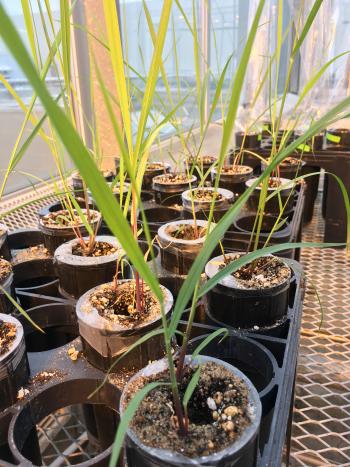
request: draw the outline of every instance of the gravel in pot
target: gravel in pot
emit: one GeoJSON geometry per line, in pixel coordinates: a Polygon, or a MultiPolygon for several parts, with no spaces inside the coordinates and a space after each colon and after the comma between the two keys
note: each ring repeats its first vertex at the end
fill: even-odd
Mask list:
{"type": "MultiPolygon", "coordinates": [[[[172,273],[183,275],[187,274],[194,261],[202,247],[207,233],[207,221],[201,220],[197,220],[195,225],[194,220],[181,220],[168,223],[159,228],[158,233],[158,238],[161,251],[161,263],[164,269],[172,273]]],[[[211,222],[211,230],[216,225],[211,222]]]]}
{"type": "MultiPolygon", "coordinates": [[[[237,197],[243,193],[246,189],[245,182],[250,179],[253,173],[253,169],[251,167],[244,165],[240,165],[236,165],[224,166],[220,173],[219,187],[232,191],[235,195],[237,197]]],[[[212,182],[214,185],[217,174],[217,169],[215,168],[211,172],[212,182]]]]}
{"type": "MultiPolygon", "coordinates": [[[[3,290],[8,294],[12,296],[14,295],[13,278],[13,270],[10,262],[0,258],[0,284],[3,290]]],[[[5,313],[5,314],[13,312],[13,306],[11,302],[7,297],[5,293],[0,289],[0,313],[5,313]]]]}
{"type": "Polygon", "coordinates": [[[77,299],[87,291],[96,286],[111,281],[116,273],[117,261],[119,264],[118,273],[120,278],[128,278],[130,275],[130,267],[123,259],[125,255],[119,243],[114,236],[97,236],[92,248],[88,251],[88,238],[84,238],[85,248],[82,245],[80,240],[75,239],[65,243],[56,249],[54,256],[54,260],[60,285],[60,291],[65,297],[77,299]]]}
{"type": "Polygon", "coordinates": [[[158,161],[154,161],[156,162],[149,162],[147,163],[142,182],[142,190],[152,190],[152,182],[154,177],[170,172],[171,167],[170,164],[164,162],[158,161]]]}
{"type": "Polygon", "coordinates": [[[0,258],[2,258],[8,261],[10,261],[12,257],[11,255],[11,251],[9,246],[8,237],[8,229],[6,225],[0,223],[0,258]]]}
{"type": "MultiPolygon", "coordinates": [[[[112,364],[119,357],[124,354],[127,349],[142,336],[161,325],[160,305],[148,286],[140,281],[142,294],[140,311],[136,307],[136,285],[135,280],[120,280],[115,288],[115,282],[100,285],[86,292],[78,301],[76,307],[80,334],[83,344],[84,352],[89,362],[102,370],[108,370],[112,364]]],[[[142,368],[151,360],[159,359],[164,355],[163,336],[162,334],[148,340],[126,355],[115,368],[142,368]]],[[[165,313],[169,314],[172,308],[173,298],[169,290],[162,286],[164,297],[164,305],[165,313]]]]}
{"type": "MultiPolygon", "coordinates": [[[[79,230],[81,236],[86,236],[88,232],[85,227],[82,220],[76,211],[73,211],[73,216],[66,210],[61,210],[59,211],[53,212],[39,219],[39,228],[44,237],[44,245],[52,256],[56,249],[62,244],[76,237],[74,230],[79,230]]],[[[96,232],[101,221],[101,217],[100,213],[94,210],[90,210],[91,220],[91,226],[96,232]]],[[[87,216],[87,210],[81,209],[85,216],[87,216]]]]}
{"type": "Polygon", "coordinates": [[[202,156],[194,157],[192,156],[187,159],[183,164],[184,164],[184,169],[186,170],[190,169],[194,166],[197,173],[200,178],[204,176],[217,162],[217,157],[210,155],[200,155],[202,156]]]}
{"type": "MultiPolygon", "coordinates": [[[[268,255],[253,261],[226,276],[207,294],[208,300],[208,308],[211,318],[233,328],[257,330],[261,327],[267,327],[279,324],[280,321],[285,319],[288,309],[288,303],[291,273],[290,267],[280,258],[268,255]]],[[[229,253],[224,256],[219,256],[212,259],[207,263],[205,270],[207,277],[211,278],[226,265],[243,255],[245,253],[229,253]]]]}
{"type": "Polygon", "coordinates": [[[16,402],[19,389],[27,382],[29,373],[22,325],[17,319],[12,316],[0,313],[0,395],[0,410],[3,410],[16,402]]]}
{"type": "MultiPolygon", "coordinates": [[[[236,368],[220,360],[211,357],[203,356],[193,362],[188,355],[185,361],[184,374],[179,387],[180,394],[183,395],[189,380],[200,363],[201,369],[199,381],[188,404],[188,415],[189,425],[187,435],[181,436],[178,431],[177,419],[174,413],[172,393],[169,386],[160,386],[148,393],[140,404],[127,431],[125,446],[128,467],[151,466],[179,466],[194,465],[221,466],[236,465],[249,467],[255,465],[257,453],[257,437],[261,416],[261,406],[258,394],[255,388],[246,376],[236,368]]],[[[131,378],[123,392],[120,404],[121,417],[126,406],[136,392],[149,382],[170,380],[166,359],[152,363],[131,378]]]]}
{"type": "Polygon", "coordinates": [[[161,205],[168,206],[181,205],[181,196],[182,192],[197,185],[197,177],[193,176],[189,177],[185,174],[166,173],[166,174],[157,176],[153,178],[153,189],[155,193],[155,199],[157,203],[161,205]]]}
{"type": "MultiPolygon", "coordinates": [[[[268,200],[265,202],[264,211],[265,214],[275,215],[279,215],[281,210],[281,206],[284,207],[284,214],[290,213],[293,208],[294,202],[293,190],[295,190],[296,186],[292,180],[281,177],[270,177],[267,192],[267,198],[277,189],[280,190],[268,200]]],[[[252,211],[257,212],[258,208],[262,185],[258,185],[248,199],[248,206],[252,211]]],[[[256,180],[256,178],[246,181],[246,187],[250,187],[256,180]]]]}
{"type": "Polygon", "coordinates": [[[205,188],[201,187],[192,190],[188,190],[182,193],[182,202],[184,210],[184,217],[188,219],[193,219],[193,208],[197,219],[207,220],[209,215],[212,203],[215,202],[214,211],[214,221],[216,222],[223,217],[229,208],[234,196],[233,192],[225,189],[219,188],[216,190],[212,187],[205,188]]]}

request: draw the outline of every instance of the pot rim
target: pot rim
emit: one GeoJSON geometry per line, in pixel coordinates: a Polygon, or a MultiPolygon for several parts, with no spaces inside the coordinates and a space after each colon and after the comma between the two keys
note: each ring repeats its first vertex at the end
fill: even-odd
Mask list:
{"type": "Polygon", "coordinates": [[[192,201],[197,204],[202,204],[211,205],[211,204],[213,200],[207,201],[198,200],[194,199],[191,198],[190,194],[197,191],[202,190],[213,192],[215,191],[223,196],[223,199],[214,202],[217,203],[229,202],[233,199],[234,195],[232,191],[222,188],[217,187],[216,191],[214,187],[198,187],[191,189],[187,190],[182,193],[182,201],[192,203],[192,201]]]}
{"type": "MultiPolygon", "coordinates": [[[[185,219],[183,220],[178,220],[169,222],[159,227],[158,231],[158,235],[160,243],[164,243],[165,246],[174,244],[189,245],[203,244],[206,238],[206,236],[201,237],[197,239],[192,240],[188,240],[175,238],[169,235],[165,230],[170,226],[182,225],[184,224],[189,225],[187,224],[193,225],[194,223],[193,219],[185,219]]],[[[196,222],[198,226],[202,227],[206,227],[209,223],[207,221],[198,219],[196,222]]],[[[214,228],[216,224],[212,222],[210,225],[210,232],[214,228]]]]}
{"type": "MultiPolygon", "coordinates": [[[[260,257],[268,257],[268,256],[276,258],[284,265],[288,267],[290,274],[288,278],[279,283],[272,286],[267,287],[263,288],[255,287],[245,287],[243,283],[245,281],[238,281],[231,273],[222,278],[218,283],[220,285],[227,288],[250,292],[272,290],[282,286],[290,280],[292,276],[292,270],[288,264],[281,258],[270,254],[265,254],[260,257]]],[[[205,267],[205,272],[206,276],[210,279],[218,272],[218,266],[214,263],[222,263],[224,256],[220,255],[215,257],[208,261],[205,267]]],[[[230,252],[225,254],[226,257],[231,257],[237,255],[244,256],[246,253],[237,251],[238,252],[230,252]]]]}
{"type": "MultiPolygon", "coordinates": [[[[273,179],[277,179],[281,181],[281,185],[280,186],[276,188],[272,187],[268,187],[268,191],[272,192],[273,191],[279,190],[281,192],[288,190],[289,191],[295,187],[295,184],[293,180],[281,177],[269,177],[273,179]]],[[[257,179],[258,178],[254,177],[245,182],[246,185],[249,189],[251,186],[257,179]]],[[[261,186],[259,185],[257,186],[256,186],[254,190],[262,191],[261,190],[261,186]]]]}
{"type": "Polygon", "coordinates": [[[163,174],[155,176],[152,180],[153,184],[157,184],[161,186],[176,186],[187,185],[190,183],[194,183],[197,181],[197,177],[193,175],[189,178],[185,180],[180,182],[164,183],[160,181],[159,182],[159,178],[164,176],[165,175],[171,175],[171,173],[166,173],[168,174],[163,174]]]}
{"type": "MultiPolygon", "coordinates": [[[[40,231],[59,232],[72,232],[73,230],[73,226],[59,226],[53,227],[45,225],[42,217],[39,217],[38,223],[40,231]]],[[[92,225],[96,225],[96,223],[100,222],[102,217],[100,212],[96,210],[92,209],[89,209],[90,213],[94,213],[96,217],[92,222],[92,225]]],[[[77,225],[77,228],[85,228],[84,223],[82,222],[77,225]]],[[[85,215],[87,211],[84,207],[81,210],[85,215]]],[[[74,212],[76,213],[77,212],[74,208],[74,212]]]]}
{"type": "MultiPolygon", "coordinates": [[[[131,331],[141,330],[146,327],[151,326],[161,319],[161,313],[151,321],[146,321],[139,325],[132,328],[120,325],[100,316],[97,310],[91,303],[89,299],[91,294],[107,285],[112,286],[114,282],[107,282],[109,283],[100,284],[84,293],[78,300],[76,306],[77,320],[83,322],[86,326],[111,333],[115,332],[118,333],[128,333],[131,331]]],[[[161,285],[160,286],[164,294],[164,308],[166,316],[169,313],[173,305],[173,296],[169,289],[161,285]]],[[[135,279],[123,279],[117,281],[120,283],[130,282],[135,279]]]]}
{"type": "MultiPolygon", "coordinates": [[[[122,249],[120,244],[117,239],[113,236],[105,235],[97,235],[94,239],[98,242],[103,242],[107,243],[118,249],[114,253],[107,255],[96,257],[89,257],[76,255],[72,254],[72,250],[73,246],[79,243],[79,239],[75,238],[74,239],[64,243],[58,247],[55,251],[54,256],[54,261],[57,262],[67,264],[73,266],[86,267],[99,265],[117,260],[119,257],[124,255],[124,251],[122,249]]],[[[88,240],[89,237],[83,237],[83,240],[88,240]]]]}
{"type": "Polygon", "coordinates": [[[23,339],[24,334],[23,327],[19,320],[12,315],[0,313],[0,320],[11,323],[16,325],[16,336],[9,349],[7,352],[0,356],[0,364],[1,366],[7,363],[6,360],[12,359],[16,354],[20,344],[23,339]]]}
{"type": "MultiPolygon", "coordinates": [[[[137,447],[149,451],[152,456],[157,458],[163,462],[168,461],[170,466],[178,462],[182,465],[210,465],[211,462],[216,462],[226,456],[232,456],[239,452],[251,439],[255,437],[260,425],[262,410],[260,398],[256,388],[246,375],[232,365],[219,359],[203,355],[192,360],[191,356],[187,355],[184,360],[188,364],[196,363],[200,361],[205,363],[211,361],[223,366],[228,369],[245,383],[248,389],[248,403],[250,410],[251,423],[234,443],[225,448],[210,455],[193,458],[185,456],[178,452],[165,449],[149,447],[142,443],[129,426],[125,434],[135,443],[137,447]]],[[[126,391],[132,382],[137,378],[154,374],[155,366],[159,372],[167,368],[167,358],[153,362],[135,374],[127,383],[121,395],[119,409],[122,418],[124,410],[124,403],[126,391]]]]}
{"type": "Polygon", "coordinates": [[[146,164],[146,166],[145,173],[149,173],[160,170],[164,170],[172,168],[170,163],[157,160],[158,161],[149,161],[148,164],[160,164],[164,167],[160,167],[156,169],[148,169],[146,164]]]}
{"type": "MultiPolygon", "coordinates": [[[[253,168],[249,166],[242,164],[235,164],[235,166],[244,167],[248,169],[246,172],[240,173],[228,173],[222,172],[221,171],[220,176],[233,176],[231,177],[246,176],[251,175],[253,172],[253,168]]],[[[217,174],[217,168],[213,168],[212,170],[212,174],[217,174]]],[[[230,164],[230,166],[233,166],[233,164],[230,164]]]]}

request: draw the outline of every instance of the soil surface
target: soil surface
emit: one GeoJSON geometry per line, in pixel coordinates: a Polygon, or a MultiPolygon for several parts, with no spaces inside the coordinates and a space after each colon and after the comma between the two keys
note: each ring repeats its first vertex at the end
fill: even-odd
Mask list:
{"type": "MultiPolygon", "coordinates": [[[[282,181],[279,178],[275,177],[270,177],[268,181],[268,188],[273,188],[271,189],[278,188],[282,185],[282,181]]],[[[263,184],[262,183],[258,186],[261,188],[262,188],[263,184]]]]}
{"type": "MultiPolygon", "coordinates": [[[[209,361],[201,366],[199,382],[188,404],[188,415],[189,423],[187,436],[180,436],[178,430],[178,420],[175,414],[172,393],[169,386],[161,386],[148,393],[141,403],[131,423],[131,427],[141,442],[148,446],[172,450],[192,458],[209,455],[222,450],[236,441],[251,422],[248,405],[248,391],[245,383],[223,366],[209,361]]],[[[131,386],[126,397],[126,405],[135,392],[151,381],[169,381],[168,371],[147,378],[141,376],[131,386]]],[[[182,398],[196,368],[186,366],[184,370],[184,374],[179,389],[182,398]]]]}
{"type": "Polygon", "coordinates": [[[198,165],[207,164],[212,164],[217,161],[217,158],[214,156],[207,155],[209,156],[201,156],[196,158],[192,157],[189,158],[188,161],[189,164],[194,164],[194,163],[198,165]]]}
{"type": "Polygon", "coordinates": [[[150,171],[149,172],[157,170],[165,170],[166,167],[165,166],[163,163],[154,163],[150,162],[152,163],[147,163],[146,167],[146,171],[150,171]]]}
{"type": "Polygon", "coordinates": [[[191,180],[184,174],[165,174],[157,177],[156,182],[158,183],[171,185],[172,184],[176,184],[189,183],[191,180]]]}
{"type": "Polygon", "coordinates": [[[286,160],[285,158],[281,164],[283,166],[292,166],[299,165],[301,164],[301,160],[296,158],[291,157],[287,157],[286,160]]]}
{"type": "Polygon", "coordinates": [[[6,322],[2,320],[0,320],[0,356],[6,354],[10,349],[12,344],[16,337],[16,335],[17,329],[15,324],[13,323],[6,322]]]}
{"type": "Polygon", "coordinates": [[[223,200],[224,198],[222,194],[211,190],[201,189],[196,189],[198,190],[194,190],[194,198],[196,201],[203,202],[211,202],[215,198],[215,202],[223,200]]]}
{"type": "Polygon", "coordinates": [[[0,282],[3,282],[10,274],[12,270],[12,268],[11,264],[7,261],[3,259],[0,258],[0,282]]]}
{"type": "MultiPolygon", "coordinates": [[[[291,276],[291,269],[280,259],[273,256],[265,256],[243,266],[232,274],[245,288],[254,288],[261,289],[273,287],[283,283],[291,276]]],[[[242,255],[238,255],[226,257],[226,265],[239,258],[242,255]]]]}
{"type": "MultiPolygon", "coordinates": [[[[73,246],[72,250],[72,254],[78,256],[99,257],[111,255],[117,251],[117,248],[110,244],[106,242],[98,242],[100,241],[96,242],[95,243],[93,250],[88,253],[90,254],[87,254],[87,250],[83,248],[83,247],[80,242],[73,246]]],[[[88,242],[84,242],[86,247],[87,249],[88,247],[88,242]]]]}
{"type": "Polygon", "coordinates": [[[26,261],[37,259],[45,259],[50,257],[50,255],[46,247],[42,244],[39,245],[31,247],[29,247],[25,249],[16,251],[12,260],[12,264],[17,264],[26,261]]]}
{"type": "Polygon", "coordinates": [[[167,234],[175,239],[190,240],[195,240],[204,237],[206,234],[206,227],[197,226],[197,231],[193,224],[178,224],[176,225],[169,225],[165,230],[167,234]]]}
{"type": "Polygon", "coordinates": [[[90,302],[97,310],[100,316],[107,319],[112,322],[130,328],[138,326],[144,323],[154,321],[160,314],[160,306],[156,298],[148,286],[140,281],[141,291],[141,303],[140,310],[137,310],[136,301],[136,285],[135,281],[131,281],[118,284],[116,291],[112,286],[108,285],[103,286],[95,292],[90,295],[90,302]]]}
{"type": "Polygon", "coordinates": [[[247,174],[251,172],[251,168],[247,166],[238,165],[234,165],[234,166],[223,167],[222,169],[222,173],[227,174],[247,174]]]}
{"type": "MultiPolygon", "coordinates": [[[[49,213],[45,216],[43,216],[41,220],[44,226],[51,228],[57,228],[57,229],[70,227],[74,227],[78,225],[82,225],[83,224],[82,220],[79,215],[75,212],[73,214],[67,210],[60,210],[58,211],[49,213]]],[[[96,217],[95,213],[90,213],[93,221],[97,218],[96,217]]]]}

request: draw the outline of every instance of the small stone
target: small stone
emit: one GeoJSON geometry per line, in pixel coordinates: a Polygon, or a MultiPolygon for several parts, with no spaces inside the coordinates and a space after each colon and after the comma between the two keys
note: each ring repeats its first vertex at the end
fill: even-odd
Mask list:
{"type": "Polygon", "coordinates": [[[221,404],[221,403],[223,399],[223,394],[220,392],[216,392],[214,396],[215,403],[218,405],[221,404]]]}
{"type": "Polygon", "coordinates": [[[69,356],[70,355],[71,355],[76,352],[76,351],[75,347],[70,347],[67,352],[69,356]]]}
{"type": "Polygon", "coordinates": [[[72,361],[76,361],[78,359],[79,351],[75,349],[74,345],[73,347],[70,347],[67,352],[69,356],[72,361]]]}
{"type": "Polygon", "coordinates": [[[230,406],[226,408],[225,407],[224,413],[228,416],[232,416],[230,417],[237,415],[237,414],[239,411],[239,409],[235,406],[230,406]]]}
{"type": "Polygon", "coordinates": [[[207,400],[207,404],[210,410],[215,411],[216,411],[217,407],[215,402],[213,398],[208,397],[207,400]]]}
{"type": "Polygon", "coordinates": [[[208,448],[210,449],[214,449],[214,444],[210,439],[208,442],[208,448]]]}
{"type": "Polygon", "coordinates": [[[213,411],[215,412],[212,412],[212,416],[214,420],[217,420],[219,417],[219,415],[217,411],[213,411]]]}
{"type": "Polygon", "coordinates": [[[259,330],[259,326],[255,325],[254,325],[253,329],[255,330],[259,330]]]}
{"type": "Polygon", "coordinates": [[[225,421],[227,418],[228,417],[224,414],[221,415],[221,420],[225,421]]]}
{"type": "Polygon", "coordinates": [[[227,421],[223,426],[224,430],[227,432],[233,431],[234,427],[234,425],[232,421],[227,421]]]}
{"type": "Polygon", "coordinates": [[[22,399],[28,394],[29,394],[29,390],[22,387],[23,388],[20,388],[17,395],[17,399],[21,400],[22,399]]]}

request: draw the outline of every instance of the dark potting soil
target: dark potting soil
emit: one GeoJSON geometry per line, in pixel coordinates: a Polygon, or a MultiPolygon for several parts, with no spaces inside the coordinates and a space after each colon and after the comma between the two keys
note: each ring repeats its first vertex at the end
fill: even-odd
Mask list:
{"type": "MultiPolygon", "coordinates": [[[[59,228],[73,227],[83,224],[81,217],[75,212],[73,213],[67,210],[58,210],[60,211],[51,212],[45,216],[42,217],[42,223],[47,227],[61,229],[59,228]]],[[[93,221],[97,219],[93,212],[91,215],[93,221]]]]}
{"type": "Polygon", "coordinates": [[[3,282],[10,274],[12,270],[12,268],[11,264],[7,261],[1,258],[0,259],[0,282],[3,282]]]}
{"type": "MultiPolygon", "coordinates": [[[[201,366],[199,382],[188,404],[188,415],[189,421],[188,432],[186,436],[180,436],[178,429],[178,420],[175,414],[172,392],[169,386],[161,386],[151,391],[142,401],[131,423],[131,428],[144,445],[175,451],[192,458],[209,455],[221,450],[234,443],[241,435],[251,422],[248,404],[248,391],[245,383],[223,366],[213,362],[207,362],[201,366]]],[[[126,404],[131,399],[133,394],[147,384],[153,381],[169,381],[169,371],[164,372],[150,377],[140,377],[131,386],[126,397],[126,404]]],[[[187,366],[184,370],[184,374],[179,387],[181,397],[183,397],[188,384],[196,368],[187,366]]]]}
{"type": "Polygon", "coordinates": [[[141,303],[140,310],[137,310],[136,297],[136,285],[135,281],[131,281],[118,284],[116,289],[110,285],[105,285],[100,288],[90,296],[90,302],[97,310],[99,315],[109,320],[114,323],[130,328],[149,322],[154,321],[160,314],[160,306],[156,298],[147,285],[140,281],[141,295],[141,303]]]}
{"type": "Polygon", "coordinates": [[[197,226],[196,229],[193,224],[177,224],[175,225],[169,225],[166,229],[167,234],[175,239],[188,240],[195,240],[204,237],[207,231],[206,227],[197,226]]]}
{"type": "MultiPolygon", "coordinates": [[[[291,276],[291,269],[280,259],[273,256],[264,256],[243,266],[231,274],[241,283],[243,288],[254,288],[261,289],[273,287],[283,283],[291,276]]],[[[226,256],[226,262],[220,266],[221,270],[225,266],[241,256],[240,254],[233,256],[226,256]]]]}
{"type": "Polygon", "coordinates": [[[102,242],[98,241],[99,242],[95,242],[94,248],[90,251],[88,250],[89,244],[88,242],[84,242],[85,248],[83,246],[80,242],[73,246],[72,250],[72,254],[77,256],[98,257],[111,255],[117,251],[116,247],[106,242],[102,242]]]}
{"type": "Polygon", "coordinates": [[[43,244],[42,244],[35,246],[26,248],[18,251],[14,253],[13,254],[12,264],[17,264],[26,261],[37,259],[45,259],[50,257],[49,251],[47,249],[43,244]]]}
{"type": "Polygon", "coordinates": [[[211,202],[214,198],[215,200],[216,201],[220,201],[223,199],[223,195],[220,193],[205,189],[196,189],[198,190],[194,190],[194,198],[196,201],[203,202],[211,202]]]}
{"type": "Polygon", "coordinates": [[[165,184],[169,184],[169,185],[173,184],[177,184],[188,183],[191,181],[187,176],[188,175],[180,174],[163,174],[165,175],[158,176],[156,180],[157,180],[157,183],[165,184]]]}
{"type": "Polygon", "coordinates": [[[2,320],[0,320],[0,356],[5,354],[6,353],[10,350],[12,344],[16,337],[16,331],[17,333],[16,325],[13,323],[6,322],[2,320]]]}
{"type": "Polygon", "coordinates": [[[251,168],[247,166],[237,165],[234,165],[232,166],[223,167],[222,169],[222,173],[227,174],[245,174],[250,172],[251,170],[251,168]]]}

